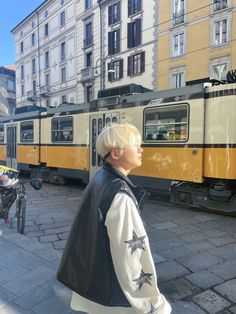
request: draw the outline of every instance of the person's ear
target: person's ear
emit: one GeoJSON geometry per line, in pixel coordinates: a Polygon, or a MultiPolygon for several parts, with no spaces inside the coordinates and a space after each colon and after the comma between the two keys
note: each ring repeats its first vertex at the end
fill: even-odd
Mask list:
{"type": "Polygon", "coordinates": [[[119,159],[120,155],[121,155],[118,149],[116,148],[112,148],[110,152],[110,156],[114,159],[116,160],[119,159]]]}

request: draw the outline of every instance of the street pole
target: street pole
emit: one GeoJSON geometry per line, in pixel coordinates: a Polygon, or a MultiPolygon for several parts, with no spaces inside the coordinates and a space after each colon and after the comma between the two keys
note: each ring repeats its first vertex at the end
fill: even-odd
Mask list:
{"type": "Polygon", "coordinates": [[[100,58],[99,58],[102,64],[101,68],[100,69],[100,90],[104,89],[103,88],[103,83],[104,85],[103,80],[103,30],[102,32],[103,28],[103,25],[102,20],[103,22],[102,15],[102,6],[101,1],[99,1],[100,17],[100,58]]]}

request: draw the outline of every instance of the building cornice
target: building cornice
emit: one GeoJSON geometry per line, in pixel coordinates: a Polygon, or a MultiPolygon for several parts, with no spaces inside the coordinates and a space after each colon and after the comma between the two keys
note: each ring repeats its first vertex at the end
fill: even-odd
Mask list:
{"type": "Polygon", "coordinates": [[[110,0],[99,0],[96,2],[100,5],[106,4],[112,1],[110,0]]]}
{"type": "Polygon", "coordinates": [[[7,68],[3,66],[0,66],[0,74],[10,76],[15,77],[15,70],[7,68]]]}
{"type": "Polygon", "coordinates": [[[20,26],[32,16],[36,13],[37,13],[40,8],[44,6],[44,4],[45,4],[51,0],[46,0],[41,4],[27,16],[18,24],[10,31],[13,35],[14,33],[17,29],[20,26]]]}

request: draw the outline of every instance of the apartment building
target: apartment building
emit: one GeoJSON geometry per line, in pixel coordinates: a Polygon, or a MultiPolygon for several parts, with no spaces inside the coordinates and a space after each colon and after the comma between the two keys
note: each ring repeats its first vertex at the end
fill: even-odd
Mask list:
{"type": "Polygon", "coordinates": [[[46,0],[22,21],[11,31],[15,39],[16,59],[16,91],[17,107],[19,107],[31,104],[42,106],[57,106],[66,102],[73,103],[77,103],[77,82],[76,59],[76,0],[46,0]]]}
{"type": "Polygon", "coordinates": [[[80,103],[88,102],[93,99],[97,98],[97,92],[99,89],[99,78],[96,74],[95,65],[100,62],[101,50],[100,31],[101,19],[100,8],[97,0],[81,0],[77,6],[77,58],[78,80],[77,97],[80,103]]]}
{"type": "Polygon", "coordinates": [[[78,99],[83,102],[96,98],[98,91],[124,85],[129,85],[133,83],[140,85],[152,90],[156,88],[157,84],[157,26],[158,22],[157,17],[157,0],[151,0],[147,1],[141,0],[82,0],[78,6],[77,33],[78,81],[82,88],[78,88],[78,99]]]}
{"type": "Polygon", "coordinates": [[[0,116],[2,115],[6,115],[14,113],[15,109],[16,102],[15,81],[15,67],[13,66],[0,66],[0,116]]]}
{"type": "Polygon", "coordinates": [[[236,0],[201,0],[197,1],[183,0],[79,0],[46,0],[11,31],[15,38],[16,52],[16,92],[17,106],[32,104],[43,106],[57,106],[64,102],[75,103],[83,103],[97,98],[98,91],[134,83],[152,90],[184,86],[189,81],[205,78],[210,76],[219,79],[224,79],[228,70],[236,68],[236,0]]]}
{"type": "Polygon", "coordinates": [[[159,0],[158,19],[158,51],[156,60],[158,73],[157,78],[157,89],[164,89],[183,86],[189,81],[205,78],[210,76],[220,80],[225,78],[228,70],[236,68],[236,0],[200,0],[196,1],[184,0],[159,0]]]}

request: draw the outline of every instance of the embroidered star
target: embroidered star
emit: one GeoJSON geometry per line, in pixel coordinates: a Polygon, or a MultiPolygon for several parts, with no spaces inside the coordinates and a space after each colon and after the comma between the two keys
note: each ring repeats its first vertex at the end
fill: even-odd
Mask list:
{"type": "Polygon", "coordinates": [[[133,280],[133,281],[137,282],[137,284],[139,288],[139,290],[141,289],[144,283],[146,283],[150,285],[151,285],[151,277],[154,275],[150,273],[144,273],[142,269],[141,272],[140,277],[133,280]]]}
{"type": "Polygon", "coordinates": [[[133,238],[131,240],[125,241],[123,242],[127,243],[129,248],[131,248],[131,256],[137,249],[141,249],[145,251],[144,245],[145,245],[144,237],[145,238],[146,236],[140,237],[139,238],[135,232],[134,230],[133,232],[133,238]]]}
{"type": "Polygon", "coordinates": [[[155,308],[154,307],[150,302],[150,311],[145,314],[155,314],[158,308],[159,307],[155,308]]]}

